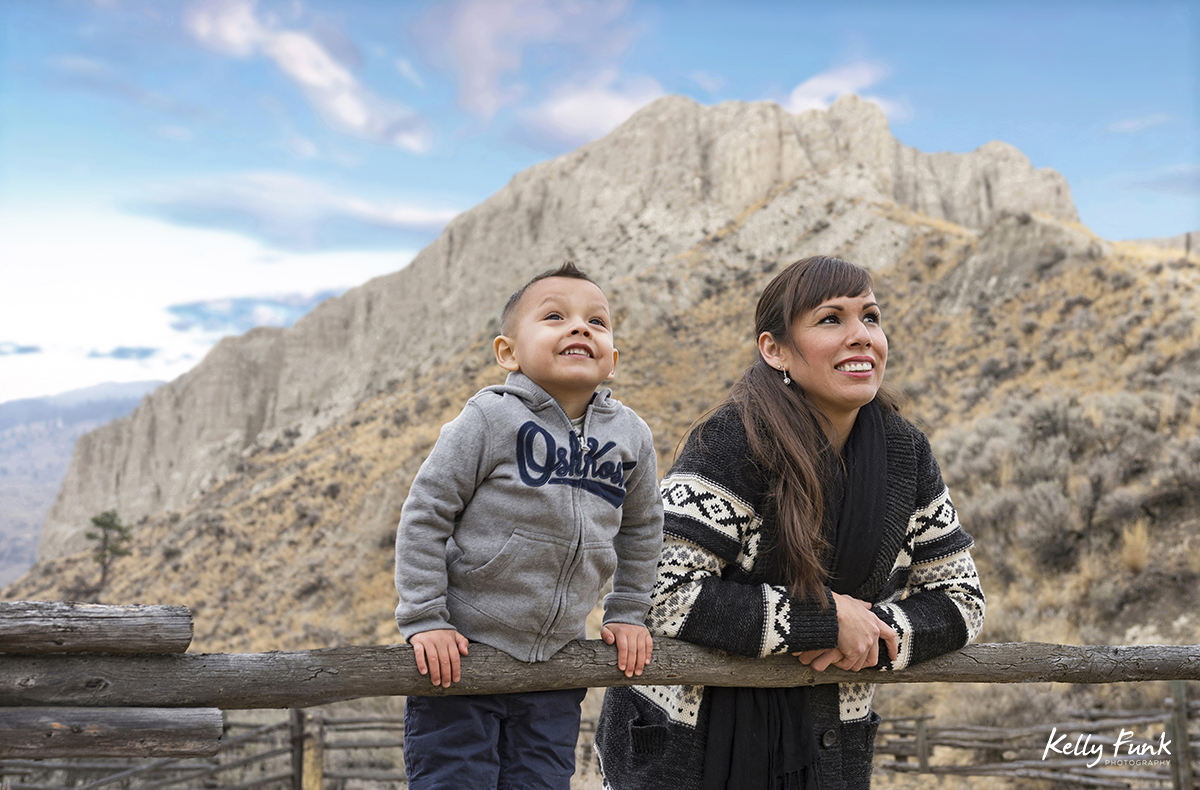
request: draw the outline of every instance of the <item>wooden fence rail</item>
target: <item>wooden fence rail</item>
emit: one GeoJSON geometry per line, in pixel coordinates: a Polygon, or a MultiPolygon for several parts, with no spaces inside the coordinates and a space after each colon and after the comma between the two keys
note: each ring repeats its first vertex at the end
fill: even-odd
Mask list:
{"type": "Polygon", "coordinates": [[[680,684],[765,687],[782,687],[844,682],[903,683],[948,682],[1016,683],[1035,682],[1100,683],[1183,679],[1200,680],[1200,646],[1077,646],[1034,643],[977,644],[896,672],[869,670],[853,673],[833,668],[817,673],[788,655],[763,658],[745,657],[662,637],[655,642],[653,661],[641,677],[627,678],[616,668],[616,649],[598,640],[572,642],[548,661],[529,665],[477,643],[462,660],[462,681],[447,690],[433,687],[416,670],[411,648],[406,645],[349,647],[263,654],[101,655],[0,655],[0,707],[210,707],[232,709],[305,707],[362,697],[422,694],[471,694],[611,686],[680,684]]]}
{"type": "Polygon", "coordinates": [[[173,709],[126,707],[102,709],[49,707],[8,709],[0,714],[0,756],[56,757],[89,754],[112,756],[207,756],[218,752],[223,728],[222,712],[217,708],[173,709]]]}
{"type": "Polygon", "coordinates": [[[192,640],[194,627],[190,611],[186,606],[152,605],[106,605],[37,601],[0,602],[0,653],[38,654],[71,652],[128,654],[149,653],[184,653],[192,640]]]}

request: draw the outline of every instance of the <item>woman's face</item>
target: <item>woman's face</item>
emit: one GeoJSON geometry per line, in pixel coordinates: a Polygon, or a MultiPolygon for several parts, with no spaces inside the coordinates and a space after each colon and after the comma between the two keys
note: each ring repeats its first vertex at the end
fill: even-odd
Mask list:
{"type": "Polygon", "coordinates": [[[872,291],[861,295],[836,297],[824,301],[814,309],[801,315],[792,324],[792,346],[775,346],[775,352],[791,376],[804,390],[810,400],[836,425],[855,418],[859,408],[873,400],[883,380],[888,350],[887,338],[882,328],[880,310],[872,291]]]}

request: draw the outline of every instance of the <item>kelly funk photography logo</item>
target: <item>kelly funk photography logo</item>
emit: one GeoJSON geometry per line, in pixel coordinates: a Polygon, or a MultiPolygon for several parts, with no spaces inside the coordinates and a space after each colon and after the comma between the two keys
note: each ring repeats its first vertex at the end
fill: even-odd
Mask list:
{"type": "Polygon", "coordinates": [[[1165,731],[1160,733],[1157,741],[1135,738],[1134,731],[1123,729],[1111,744],[1106,744],[1102,738],[1091,733],[1084,733],[1073,736],[1065,732],[1059,735],[1055,726],[1049,737],[1041,759],[1045,760],[1055,755],[1093,758],[1086,765],[1091,768],[1099,764],[1108,765],[1141,766],[1166,765],[1170,763],[1172,741],[1168,739],[1165,731]]]}

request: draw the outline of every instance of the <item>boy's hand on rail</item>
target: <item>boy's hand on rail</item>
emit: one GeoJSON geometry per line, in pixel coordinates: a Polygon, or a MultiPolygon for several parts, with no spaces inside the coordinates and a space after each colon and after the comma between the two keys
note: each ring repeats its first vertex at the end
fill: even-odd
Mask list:
{"type": "Polygon", "coordinates": [[[640,676],[644,667],[650,663],[652,650],[652,637],[645,626],[622,623],[608,623],[603,626],[601,633],[603,640],[610,645],[616,644],[618,655],[618,668],[625,673],[627,677],[640,676]]]}
{"type": "Polygon", "coordinates": [[[453,682],[459,682],[461,678],[460,657],[468,654],[468,639],[454,629],[438,629],[417,633],[407,641],[414,647],[414,654],[418,670],[422,675],[429,674],[432,685],[449,688],[453,682]]]}

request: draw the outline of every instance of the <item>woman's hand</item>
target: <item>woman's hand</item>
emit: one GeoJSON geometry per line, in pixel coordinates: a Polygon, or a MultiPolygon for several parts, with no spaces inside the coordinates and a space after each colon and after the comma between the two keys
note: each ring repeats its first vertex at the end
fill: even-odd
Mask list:
{"type": "Polygon", "coordinates": [[[899,653],[896,632],[872,612],[871,603],[833,592],[837,614],[839,630],[838,647],[794,653],[802,663],[810,666],[816,671],[822,671],[831,665],[850,671],[857,671],[865,667],[872,667],[878,664],[879,640],[884,639],[890,658],[894,661],[899,653]]]}

